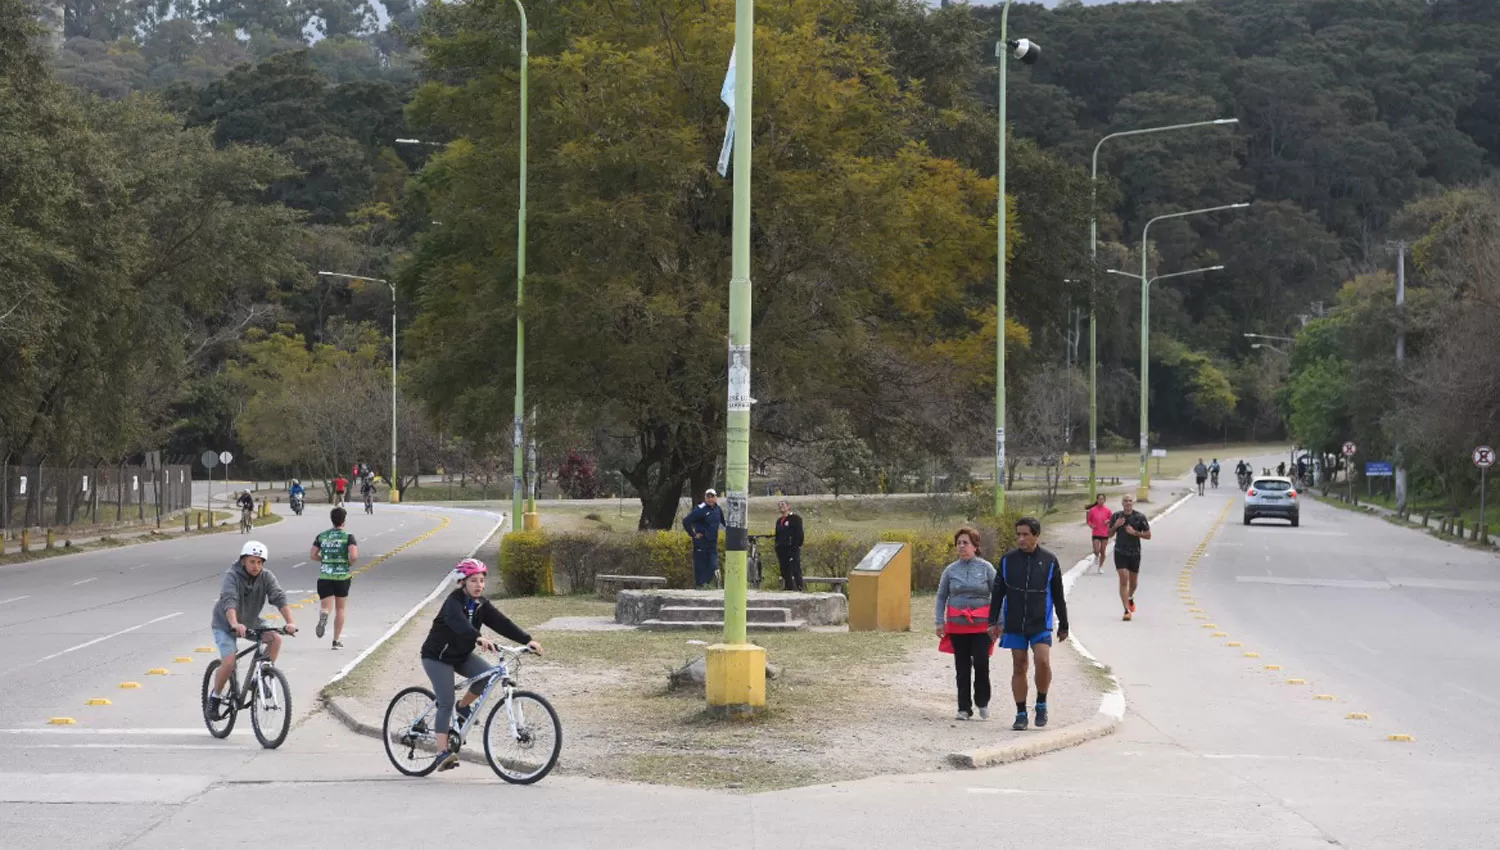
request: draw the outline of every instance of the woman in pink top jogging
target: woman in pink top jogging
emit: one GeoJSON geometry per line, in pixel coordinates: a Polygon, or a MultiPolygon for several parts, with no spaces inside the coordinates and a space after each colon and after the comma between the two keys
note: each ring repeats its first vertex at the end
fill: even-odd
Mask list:
{"type": "Polygon", "coordinates": [[[1085,521],[1091,530],[1092,544],[1092,550],[1095,560],[1097,574],[1102,575],[1105,551],[1109,536],[1109,531],[1108,527],[1112,512],[1105,504],[1105,497],[1104,493],[1098,493],[1095,504],[1090,507],[1086,513],[1085,521]]]}

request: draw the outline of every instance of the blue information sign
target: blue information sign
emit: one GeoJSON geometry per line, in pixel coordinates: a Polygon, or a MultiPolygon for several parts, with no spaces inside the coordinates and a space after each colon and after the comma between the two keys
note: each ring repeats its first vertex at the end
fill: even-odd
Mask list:
{"type": "Polygon", "coordinates": [[[1393,476],[1393,465],[1389,462],[1380,462],[1372,461],[1366,463],[1365,473],[1366,477],[1388,477],[1393,476]]]}

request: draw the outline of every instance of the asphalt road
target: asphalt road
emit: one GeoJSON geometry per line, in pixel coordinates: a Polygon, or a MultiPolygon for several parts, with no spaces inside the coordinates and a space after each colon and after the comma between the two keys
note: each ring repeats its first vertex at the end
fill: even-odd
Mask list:
{"type": "MultiPolygon", "coordinates": [[[[1190,848],[1483,847],[1500,835],[1496,744],[1484,734],[1500,720],[1495,663],[1500,653],[1495,559],[1366,517],[1308,502],[1299,530],[1275,523],[1240,526],[1239,497],[1231,486],[1185,502],[1153,525],[1133,622],[1120,621],[1114,575],[1079,577],[1069,603],[1074,634],[1122,679],[1130,702],[1125,726],[1112,737],[1031,761],[983,771],[944,771],[745,796],[585,780],[558,773],[527,789],[504,785],[477,764],[418,781],[398,778],[374,741],[348,733],[322,713],[304,719],[281,750],[265,753],[239,731],[225,744],[169,728],[197,726],[190,684],[180,715],[152,719],[156,734],[0,733],[0,819],[8,830],[5,846],[189,847],[229,831],[284,847],[426,845],[436,829],[542,848],[897,848],[965,845],[978,839],[1003,847],[1033,846],[1190,848]]],[[[26,714],[8,702],[14,665],[86,636],[75,635],[8,657],[0,671],[0,706],[33,729],[54,706],[93,692],[82,685],[26,714]]],[[[105,683],[207,633],[202,625],[117,666],[93,654],[105,683]]],[[[292,681],[313,680],[319,646],[292,681]]]]}

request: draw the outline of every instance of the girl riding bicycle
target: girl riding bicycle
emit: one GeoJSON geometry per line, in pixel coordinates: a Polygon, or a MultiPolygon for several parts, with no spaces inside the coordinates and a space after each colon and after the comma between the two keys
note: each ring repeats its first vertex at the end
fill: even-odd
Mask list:
{"type": "MultiPolygon", "coordinates": [[[[439,770],[448,770],[458,765],[458,755],[448,750],[449,732],[455,709],[455,673],[471,679],[487,670],[493,665],[475,655],[475,646],[494,651],[497,645],[481,635],[481,626],[487,626],[504,637],[525,645],[540,655],[541,647],[531,636],[501,613],[484,595],[488,566],[475,559],[465,559],[454,568],[460,585],[444,602],[421,648],[422,665],[432,683],[437,705],[436,727],[439,770]]],[[[473,685],[459,703],[457,710],[462,715],[483,692],[485,681],[473,685]]]]}

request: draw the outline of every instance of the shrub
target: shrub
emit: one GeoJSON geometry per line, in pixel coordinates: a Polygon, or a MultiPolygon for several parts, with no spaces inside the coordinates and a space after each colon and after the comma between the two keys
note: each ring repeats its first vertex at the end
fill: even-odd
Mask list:
{"type": "Polygon", "coordinates": [[[802,550],[803,574],[812,576],[847,577],[849,571],[855,567],[875,541],[857,538],[842,532],[830,532],[822,534],[806,536],[802,550]]]}
{"type": "Polygon", "coordinates": [[[936,590],[943,569],[954,560],[951,531],[886,530],[881,532],[881,541],[905,543],[910,551],[912,589],[917,591],[936,590]]]}
{"type": "Polygon", "coordinates": [[[548,595],[554,592],[552,552],[550,542],[546,534],[540,531],[522,531],[505,534],[501,541],[499,552],[499,572],[506,594],[513,596],[548,595]]]}
{"type": "MultiPolygon", "coordinates": [[[[692,539],[684,532],[659,530],[640,533],[631,538],[631,547],[634,552],[638,566],[632,574],[662,576],[668,578],[667,587],[685,589],[693,587],[692,539]]],[[[722,564],[722,534],[720,556],[722,564]]]]}

